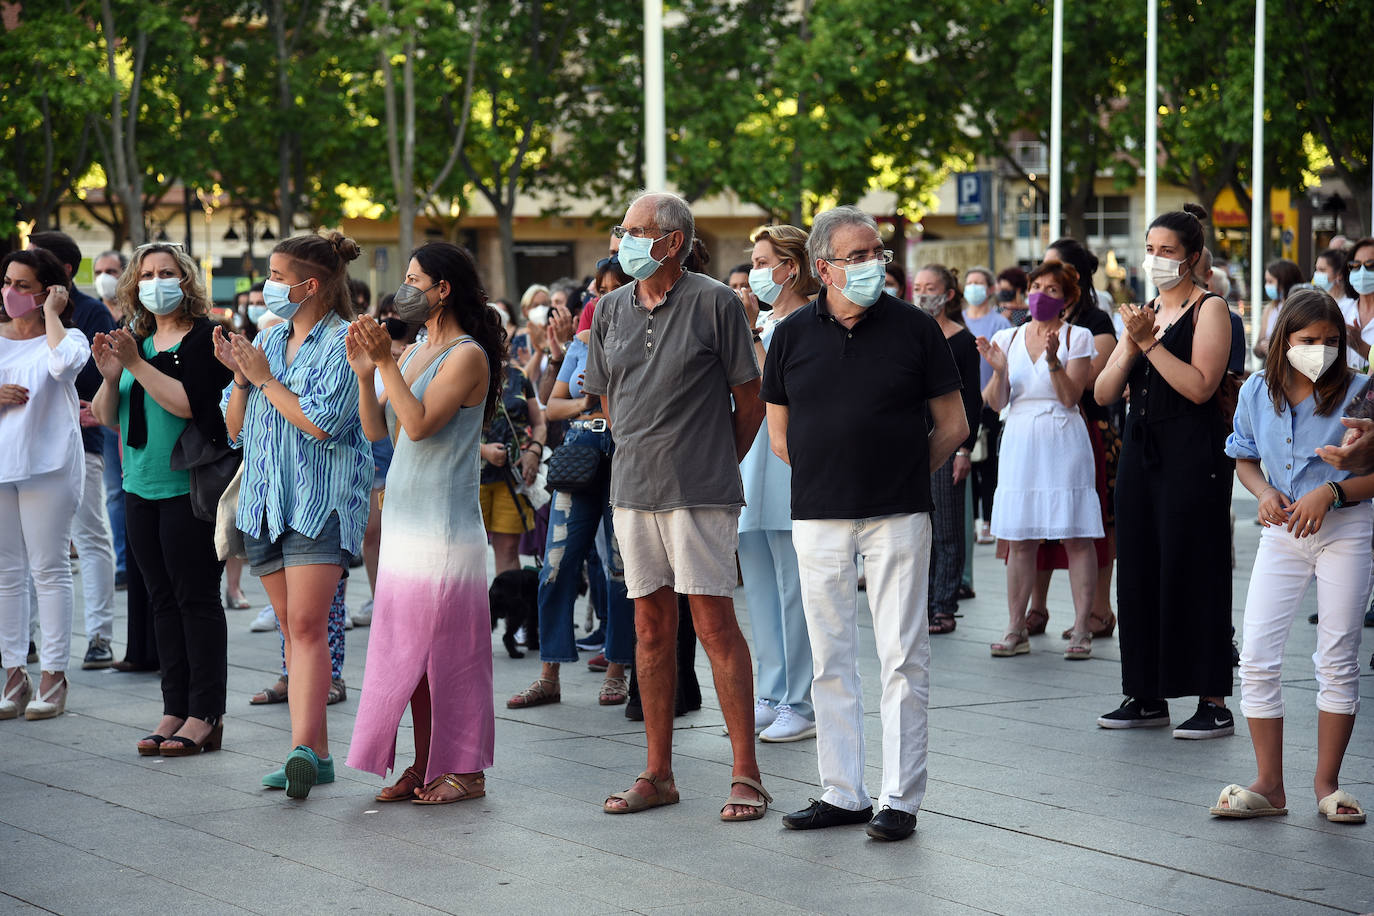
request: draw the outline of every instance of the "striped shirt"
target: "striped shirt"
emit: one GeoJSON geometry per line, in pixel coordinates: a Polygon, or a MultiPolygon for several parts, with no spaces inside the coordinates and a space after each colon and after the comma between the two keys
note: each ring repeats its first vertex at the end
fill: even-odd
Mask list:
{"type": "MultiPolygon", "coordinates": [[[[309,538],[317,537],[331,513],[338,512],[342,549],[359,555],[369,510],[369,498],[374,471],[371,447],[362,430],[358,412],[358,384],[345,355],[346,322],[332,312],[312,328],[288,367],[285,357],[292,323],[278,324],[256,338],[256,344],[265,352],[273,377],[297,396],[304,416],[330,437],[319,441],[284,418],[257,387],[250,390],[242,429],[231,445],[244,451],[243,474],[236,517],[237,528],[260,539],[265,517],[268,540],[277,541],[288,527],[309,538]]],[[[226,407],[235,386],[226,386],[222,404],[226,407]]]]}

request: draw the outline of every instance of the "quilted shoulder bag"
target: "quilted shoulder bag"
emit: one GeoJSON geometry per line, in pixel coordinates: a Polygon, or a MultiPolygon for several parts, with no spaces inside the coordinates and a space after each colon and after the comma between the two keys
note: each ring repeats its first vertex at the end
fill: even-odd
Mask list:
{"type": "Polygon", "coordinates": [[[587,445],[568,443],[557,448],[552,454],[548,463],[547,484],[550,489],[565,492],[582,492],[599,484],[604,456],[601,449],[587,445]]]}

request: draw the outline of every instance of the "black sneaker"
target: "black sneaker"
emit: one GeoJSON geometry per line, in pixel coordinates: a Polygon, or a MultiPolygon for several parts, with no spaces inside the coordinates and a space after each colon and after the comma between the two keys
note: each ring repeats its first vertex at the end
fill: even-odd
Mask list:
{"type": "Polygon", "coordinates": [[[1143,700],[1127,697],[1117,709],[1098,718],[1097,723],[1100,727],[1114,729],[1149,727],[1162,727],[1170,725],[1170,720],[1167,702],[1163,700],[1143,700]]]}
{"type": "Polygon", "coordinates": [[[1196,740],[1215,738],[1234,735],[1234,718],[1230,710],[1207,700],[1201,700],[1197,712],[1173,731],[1173,738],[1196,740]]]}
{"type": "Polygon", "coordinates": [[[114,660],[109,640],[99,635],[90,640],[82,665],[82,670],[101,669],[113,666],[114,660]]]}
{"type": "Polygon", "coordinates": [[[39,657],[35,643],[31,640],[29,644],[29,649],[27,655],[27,664],[38,663],[39,657]]]}

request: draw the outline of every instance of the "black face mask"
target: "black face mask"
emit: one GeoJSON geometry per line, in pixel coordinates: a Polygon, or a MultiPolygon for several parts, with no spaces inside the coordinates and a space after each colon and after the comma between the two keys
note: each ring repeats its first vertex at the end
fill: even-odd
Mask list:
{"type": "Polygon", "coordinates": [[[1002,302],[1011,302],[1015,300],[1016,294],[1014,290],[998,290],[997,295],[998,300],[1002,302]]]}

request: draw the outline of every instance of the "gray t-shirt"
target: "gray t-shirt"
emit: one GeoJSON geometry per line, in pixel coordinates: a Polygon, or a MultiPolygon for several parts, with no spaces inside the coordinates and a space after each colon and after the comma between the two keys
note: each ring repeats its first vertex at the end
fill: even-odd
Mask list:
{"type": "Polygon", "coordinates": [[[745,502],[734,442],[731,388],[759,377],[750,331],[740,300],[728,287],[708,277],[686,271],[652,313],[637,303],[637,283],[628,284],[599,299],[591,330],[583,391],[607,397],[615,444],[610,501],[613,506],[644,511],[662,511],[690,507],[740,507],[745,502]]]}

